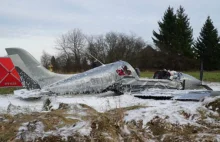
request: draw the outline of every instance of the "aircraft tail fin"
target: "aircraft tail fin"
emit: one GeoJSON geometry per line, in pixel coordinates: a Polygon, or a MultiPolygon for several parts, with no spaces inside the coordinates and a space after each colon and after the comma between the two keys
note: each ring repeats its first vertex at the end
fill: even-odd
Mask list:
{"type": "Polygon", "coordinates": [[[18,73],[15,68],[13,63],[12,62],[10,58],[6,57],[1,57],[0,60],[0,87],[22,87],[22,86],[19,74],[18,73]]]}
{"type": "Polygon", "coordinates": [[[6,48],[6,51],[9,56],[12,60],[15,66],[18,67],[21,71],[25,72],[25,74],[31,78],[38,84],[39,84],[40,88],[51,84],[58,81],[66,78],[70,76],[68,75],[57,74],[52,72],[51,72],[45,68],[29,53],[25,50],[20,48],[6,48]]]}
{"type": "Polygon", "coordinates": [[[17,71],[18,72],[21,79],[21,81],[23,85],[24,86],[29,90],[36,89],[40,89],[40,85],[34,80],[30,77],[21,69],[19,68],[21,67],[15,67],[17,71]]]}

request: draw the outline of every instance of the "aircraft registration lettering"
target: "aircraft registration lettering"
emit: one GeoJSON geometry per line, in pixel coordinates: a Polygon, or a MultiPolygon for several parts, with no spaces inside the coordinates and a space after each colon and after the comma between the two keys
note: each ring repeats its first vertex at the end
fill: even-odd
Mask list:
{"type": "Polygon", "coordinates": [[[17,85],[17,83],[15,82],[6,82],[4,83],[6,87],[7,86],[17,85]]]}

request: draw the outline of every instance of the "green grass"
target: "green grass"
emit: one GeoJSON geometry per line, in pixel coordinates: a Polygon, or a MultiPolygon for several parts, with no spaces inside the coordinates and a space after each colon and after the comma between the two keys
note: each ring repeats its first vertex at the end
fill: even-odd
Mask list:
{"type": "MultiPolygon", "coordinates": [[[[216,82],[220,82],[220,71],[213,71],[207,72],[205,71],[203,76],[203,80],[205,81],[216,82]]],[[[200,73],[199,71],[184,71],[182,72],[190,75],[198,79],[199,79],[200,73]]],[[[141,77],[145,77],[152,78],[154,73],[153,71],[144,71],[142,72],[141,73],[141,77]]]]}
{"type": "Polygon", "coordinates": [[[0,88],[0,95],[5,94],[12,94],[14,90],[21,89],[23,88],[19,87],[7,87],[5,88],[0,88]]]}
{"type": "Polygon", "coordinates": [[[154,72],[152,71],[141,71],[141,72],[140,76],[143,77],[153,78],[154,72]]]}

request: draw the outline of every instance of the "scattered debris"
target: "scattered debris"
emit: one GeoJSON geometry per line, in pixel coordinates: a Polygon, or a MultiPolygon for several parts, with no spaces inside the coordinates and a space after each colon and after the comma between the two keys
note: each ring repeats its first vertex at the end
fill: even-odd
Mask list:
{"type": "Polygon", "coordinates": [[[44,102],[42,110],[45,111],[47,111],[51,110],[52,107],[51,102],[51,101],[48,97],[44,102]]]}

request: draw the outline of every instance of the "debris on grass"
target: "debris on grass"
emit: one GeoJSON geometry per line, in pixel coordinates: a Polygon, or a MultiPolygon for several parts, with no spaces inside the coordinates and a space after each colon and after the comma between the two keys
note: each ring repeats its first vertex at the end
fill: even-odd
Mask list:
{"type": "Polygon", "coordinates": [[[219,116],[220,114],[220,98],[216,99],[215,100],[210,102],[205,105],[205,107],[213,111],[218,112],[219,116]]]}

